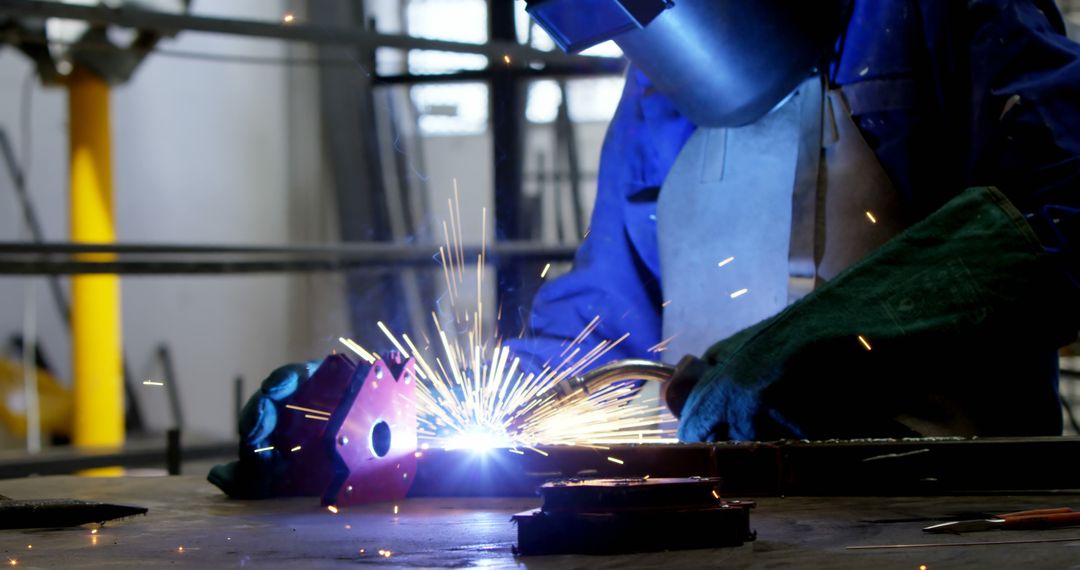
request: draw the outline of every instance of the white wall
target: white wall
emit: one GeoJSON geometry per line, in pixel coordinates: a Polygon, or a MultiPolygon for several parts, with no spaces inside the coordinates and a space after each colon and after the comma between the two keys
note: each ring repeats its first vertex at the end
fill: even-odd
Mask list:
{"type": "MultiPolygon", "coordinates": [[[[337,239],[333,189],[321,142],[316,68],[210,62],[154,54],[144,62],[130,82],[114,89],[112,102],[117,238],[124,242],[245,243],[329,242],[337,239]]],[[[348,328],[339,274],[301,275],[123,277],[122,282],[124,344],[132,371],[138,380],[161,375],[153,361],[157,344],[166,343],[172,349],[189,431],[222,437],[233,433],[232,378],[243,375],[249,394],[269,371],[282,363],[323,356],[348,328]]],[[[482,207],[488,207],[489,241],[494,237],[490,135],[433,138],[425,140],[423,175],[429,177],[432,234],[439,236],[455,177],[461,192],[464,241],[479,243],[482,207]]],[[[33,86],[30,107],[33,147],[29,186],[50,241],[67,241],[67,112],[65,91],[33,86]]],[[[70,379],[70,338],[53,307],[43,278],[0,277],[0,341],[22,328],[25,282],[34,281],[40,334],[63,379],[70,379]]],[[[314,55],[309,46],[185,32],[161,48],[199,52],[277,57],[314,55]]],[[[0,50],[0,123],[17,138],[23,109],[21,87],[32,67],[20,52],[0,50]]],[[[302,22],[302,7],[285,0],[198,0],[196,10],[208,14],[274,20],[291,8],[302,22]]],[[[28,240],[8,179],[0,175],[0,241],[28,240]]],[[[164,389],[136,385],[140,401],[153,427],[168,427],[169,419],[164,389]]],[[[604,125],[589,124],[578,131],[584,171],[595,171],[604,125]]],[[[549,125],[528,128],[529,150],[546,146],[550,164],[553,136],[549,125]]],[[[586,185],[586,214],[591,207],[593,187],[586,185]]],[[[550,243],[555,233],[549,227],[544,234],[550,243]]]]}
{"type": "MultiPolygon", "coordinates": [[[[113,91],[114,183],[118,239],[126,242],[283,243],[302,238],[323,239],[316,229],[325,209],[318,165],[291,172],[290,132],[304,128],[303,121],[318,121],[317,107],[310,106],[308,115],[290,113],[290,100],[301,106],[312,104],[313,77],[292,76],[287,67],[209,62],[156,55],[147,58],[130,82],[113,91]]],[[[234,431],[231,380],[238,374],[245,376],[249,392],[274,366],[288,361],[321,356],[328,344],[291,332],[295,326],[310,334],[316,328],[297,318],[307,313],[295,310],[316,293],[302,277],[266,276],[213,276],[125,277],[122,281],[124,344],[133,373],[140,379],[159,373],[151,364],[156,345],[166,342],[173,350],[186,418],[191,430],[225,436],[234,431]]],[[[33,88],[33,162],[29,184],[50,240],[67,240],[67,189],[66,97],[62,90],[33,88]]],[[[282,57],[289,49],[284,43],[186,32],[161,47],[192,51],[282,57]]],[[[10,49],[0,52],[0,121],[9,131],[17,127],[20,110],[19,86],[30,68],[24,57],[10,49]]],[[[36,291],[43,339],[64,378],[70,378],[68,337],[42,285],[36,291]]],[[[278,0],[200,0],[195,9],[216,15],[268,19],[280,19],[286,2],[278,0]]],[[[0,335],[6,337],[22,325],[23,278],[0,278],[0,335]]],[[[0,241],[26,239],[7,179],[0,182],[0,241]]],[[[151,421],[160,428],[168,425],[163,390],[138,385],[151,421]]]]}

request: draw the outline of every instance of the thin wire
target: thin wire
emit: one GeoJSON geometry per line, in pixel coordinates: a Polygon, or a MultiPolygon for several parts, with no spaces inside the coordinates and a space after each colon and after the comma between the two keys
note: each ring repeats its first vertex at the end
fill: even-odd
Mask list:
{"type": "Polygon", "coordinates": [[[23,82],[19,113],[20,117],[20,147],[23,153],[19,161],[23,186],[28,189],[29,185],[32,150],[32,116],[33,88],[37,78],[37,68],[32,66],[30,70],[26,75],[23,82]]]}

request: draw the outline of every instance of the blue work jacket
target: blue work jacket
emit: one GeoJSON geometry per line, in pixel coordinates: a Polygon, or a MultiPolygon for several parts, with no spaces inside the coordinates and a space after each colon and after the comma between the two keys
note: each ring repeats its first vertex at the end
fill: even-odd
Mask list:
{"type": "MultiPolygon", "coordinates": [[[[838,42],[828,75],[832,84],[848,91],[855,121],[897,187],[910,221],[920,220],[970,186],[998,186],[1025,215],[1048,249],[1058,257],[1063,270],[1073,274],[1078,266],[1074,250],[1080,210],[1080,46],[1064,37],[1062,19],[1052,3],[1033,0],[854,0],[847,29],[838,42]]],[[[572,271],[541,288],[531,309],[531,335],[512,345],[524,361],[557,363],[557,354],[597,315],[601,320],[587,347],[599,340],[631,335],[597,364],[620,358],[658,358],[648,350],[661,341],[662,296],[656,228],[656,204],[659,190],[677,155],[695,128],[639,71],[631,68],[602,150],[598,190],[590,230],[577,253],[572,271]]]]}

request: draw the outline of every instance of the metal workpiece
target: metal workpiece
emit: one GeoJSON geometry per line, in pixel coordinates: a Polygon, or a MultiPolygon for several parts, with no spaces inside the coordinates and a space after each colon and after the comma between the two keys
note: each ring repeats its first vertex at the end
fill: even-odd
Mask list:
{"type": "Polygon", "coordinates": [[[518,544],[515,551],[520,555],[568,554],[611,554],[739,546],[757,536],[751,529],[749,511],[756,505],[752,502],[723,500],[720,496],[721,479],[692,477],[672,479],[647,478],[593,479],[557,481],[544,484],[539,491],[544,500],[541,508],[516,514],[513,518],[518,527],[518,544]]]}
{"type": "Polygon", "coordinates": [[[1061,458],[1080,453],[1080,437],[1040,437],[1036,438],[961,439],[955,438],[902,440],[734,442],[711,444],[655,444],[595,446],[541,446],[518,455],[506,449],[472,450],[423,449],[410,496],[532,496],[538,486],[553,479],[611,477],[723,477],[725,496],[752,497],[801,495],[820,496],[870,496],[885,495],[934,496],[959,493],[1080,489],[1080,473],[1060,467],[1061,458]]]}
{"type": "Polygon", "coordinates": [[[0,529],[43,528],[54,528],[71,527],[86,524],[103,522],[148,513],[148,508],[137,506],[113,504],[100,502],[68,499],[43,499],[23,500],[13,499],[0,495],[0,529]]]}

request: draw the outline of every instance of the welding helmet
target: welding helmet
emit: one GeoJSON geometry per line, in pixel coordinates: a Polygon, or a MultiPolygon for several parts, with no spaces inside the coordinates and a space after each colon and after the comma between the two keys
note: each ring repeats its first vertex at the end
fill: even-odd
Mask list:
{"type": "Polygon", "coordinates": [[[607,40],[614,40],[628,57],[681,112],[700,127],[733,127],[752,123],[772,109],[808,77],[835,45],[847,13],[848,0],[528,0],[527,10],[565,52],[577,52],[607,40]]]}

